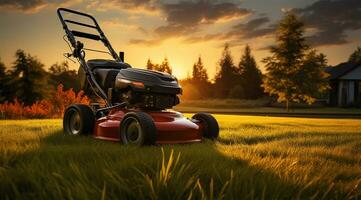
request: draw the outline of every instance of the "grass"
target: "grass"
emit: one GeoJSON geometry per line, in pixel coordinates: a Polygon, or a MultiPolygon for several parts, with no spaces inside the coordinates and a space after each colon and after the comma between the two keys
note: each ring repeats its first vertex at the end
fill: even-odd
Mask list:
{"type": "Polygon", "coordinates": [[[350,108],[330,107],[326,107],[319,105],[294,105],[288,113],[282,104],[278,105],[277,107],[270,107],[270,98],[260,98],[262,99],[250,100],[224,99],[190,100],[184,100],[178,105],[175,108],[180,111],[185,112],[200,112],[225,113],[229,113],[266,114],[275,114],[279,113],[283,114],[287,113],[288,114],[327,114],[331,115],[336,114],[350,114],[352,115],[357,114],[361,115],[361,108],[350,108]]]}
{"type": "Polygon", "coordinates": [[[141,147],[125,146],[115,143],[96,140],[89,137],[76,137],[63,135],[60,120],[12,120],[0,121],[0,199],[223,199],[361,199],[361,120],[343,119],[316,119],[294,118],[258,117],[227,115],[216,115],[221,127],[220,137],[218,141],[206,141],[200,144],[184,145],[141,147]]]}
{"type": "Polygon", "coordinates": [[[270,104],[270,98],[266,97],[262,98],[249,100],[245,99],[213,99],[193,100],[181,99],[180,104],[179,106],[186,107],[197,107],[218,108],[220,107],[225,108],[236,108],[265,107],[270,104]]]}

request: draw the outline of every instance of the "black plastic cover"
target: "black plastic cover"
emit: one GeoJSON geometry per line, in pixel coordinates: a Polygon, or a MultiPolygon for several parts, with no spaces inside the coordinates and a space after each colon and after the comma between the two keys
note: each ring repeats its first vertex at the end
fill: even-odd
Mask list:
{"type": "Polygon", "coordinates": [[[181,88],[176,78],[173,76],[166,73],[156,71],[148,70],[133,68],[121,69],[116,77],[115,88],[118,86],[124,84],[118,84],[123,80],[138,82],[142,82],[145,87],[143,88],[136,87],[130,84],[129,86],[135,91],[151,93],[172,94],[176,95],[182,93],[181,88]]]}
{"type": "Polygon", "coordinates": [[[95,69],[96,68],[113,69],[121,69],[130,68],[132,67],[128,64],[123,62],[118,62],[113,60],[99,59],[90,59],[92,60],[88,60],[87,63],[91,70],[95,69]]]}

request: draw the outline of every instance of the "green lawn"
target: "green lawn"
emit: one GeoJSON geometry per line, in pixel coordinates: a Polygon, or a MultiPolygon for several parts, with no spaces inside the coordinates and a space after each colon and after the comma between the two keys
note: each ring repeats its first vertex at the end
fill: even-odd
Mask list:
{"type": "Polygon", "coordinates": [[[175,107],[175,109],[184,112],[199,112],[226,113],[236,113],[259,114],[305,114],[305,115],[309,114],[332,115],[336,114],[347,115],[361,115],[361,108],[350,108],[330,107],[326,107],[318,105],[296,104],[292,106],[290,112],[287,112],[285,108],[280,104],[279,107],[271,107],[268,105],[270,100],[266,98],[260,98],[262,99],[250,100],[224,99],[218,99],[196,100],[183,100],[180,104],[175,107]]]}
{"type": "Polygon", "coordinates": [[[306,115],[310,114],[319,115],[339,115],[337,114],[346,115],[357,115],[361,116],[361,109],[351,108],[326,107],[314,108],[301,108],[291,109],[288,113],[284,108],[268,107],[260,107],[252,108],[254,107],[246,108],[229,108],[219,107],[217,108],[207,107],[185,106],[177,106],[176,109],[181,112],[204,112],[217,113],[228,114],[226,113],[233,114],[237,113],[256,114],[265,114],[263,115],[271,114],[269,115],[276,114],[290,114],[288,115],[297,114],[302,114],[306,115]]]}
{"type": "Polygon", "coordinates": [[[201,199],[223,198],[229,199],[361,199],[361,120],[341,119],[319,119],[241,116],[231,115],[216,115],[221,127],[220,137],[218,141],[206,141],[200,144],[186,145],[142,147],[126,146],[116,143],[95,140],[89,137],[79,137],[67,136],[62,133],[61,120],[10,120],[0,121],[0,199],[159,199],[201,199]]]}

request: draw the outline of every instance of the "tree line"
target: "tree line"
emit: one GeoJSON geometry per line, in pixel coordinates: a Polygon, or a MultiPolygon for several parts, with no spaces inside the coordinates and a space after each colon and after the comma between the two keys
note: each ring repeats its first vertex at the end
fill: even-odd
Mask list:
{"type": "MultiPolygon", "coordinates": [[[[273,97],[279,102],[284,102],[287,110],[291,102],[311,104],[315,102],[316,98],[324,96],[330,88],[328,80],[329,75],[325,69],[328,66],[326,56],[307,44],[306,40],[304,23],[292,12],[287,12],[278,24],[276,32],[276,40],[275,45],[269,47],[270,55],[262,60],[265,65],[265,73],[262,74],[253,56],[249,44],[245,47],[239,63],[235,66],[228,44],[225,45],[221,58],[218,63],[218,68],[214,79],[210,80],[200,57],[193,67],[192,76],[180,81],[185,91],[184,98],[192,99],[209,98],[224,98],[255,99],[261,97],[266,94],[273,97]]],[[[361,47],[358,47],[349,57],[348,62],[361,64],[361,47]]],[[[157,71],[163,68],[156,67],[157,71]]],[[[149,59],[148,64],[153,65],[149,59]]]]}
{"type": "Polygon", "coordinates": [[[16,99],[25,105],[31,105],[39,101],[50,97],[57,89],[58,85],[62,84],[64,89],[68,90],[72,88],[75,92],[79,92],[80,86],[77,77],[77,71],[69,69],[69,66],[67,62],[53,64],[48,71],[44,69],[44,65],[37,58],[26,53],[20,49],[15,52],[15,60],[8,71],[5,66],[0,60],[0,103],[7,102],[11,102],[16,99]]]}
{"type": "MultiPolygon", "coordinates": [[[[214,79],[209,78],[207,70],[203,63],[201,56],[199,56],[197,61],[193,65],[192,70],[192,74],[180,81],[184,92],[181,98],[188,99],[224,98],[255,99],[260,97],[264,94],[261,86],[262,82],[262,75],[251,52],[251,48],[247,45],[244,50],[244,52],[238,65],[235,66],[228,44],[226,44],[221,58],[219,61],[219,69],[214,79]]],[[[161,64],[155,64],[149,58],[145,67],[149,70],[155,70],[172,74],[172,68],[167,58],[165,58],[161,64]]]]}
{"type": "MultiPolygon", "coordinates": [[[[283,19],[279,22],[276,34],[276,45],[269,47],[270,55],[262,60],[266,69],[263,75],[256,62],[249,44],[244,47],[239,63],[235,64],[228,44],[226,44],[218,63],[215,78],[210,78],[200,56],[193,65],[191,75],[180,81],[184,92],[181,98],[188,99],[225,98],[254,99],[267,95],[274,97],[280,102],[285,102],[287,109],[290,102],[300,102],[313,103],[317,97],[322,96],[329,88],[326,71],[327,60],[325,55],[316,51],[307,44],[305,36],[304,25],[297,16],[291,13],[286,13],[283,19]]],[[[48,71],[44,69],[44,65],[37,58],[25,53],[22,49],[15,52],[15,60],[8,71],[0,60],[0,103],[16,99],[26,105],[30,105],[49,96],[61,83],[65,90],[72,88],[77,93],[80,89],[76,70],[71,70],[67,62],[57,63],[51,66],[48,71]]],[[[172,74],[172,68],[169,61],[166,57],[161,64],[155,64],[149,58],[146,64],[146,69],[160,71],[172,74]]],[[[349,57],[349,62],[361,63],[361,49],[360,47],[349,57]]]]}

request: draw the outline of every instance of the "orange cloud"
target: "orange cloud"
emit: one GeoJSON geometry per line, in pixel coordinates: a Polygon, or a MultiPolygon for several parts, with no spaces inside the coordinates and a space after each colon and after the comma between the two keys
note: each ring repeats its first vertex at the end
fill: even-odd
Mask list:
{"type": "Polygon", "coordinates": [[[36,13],[47,7],[52,7],[67,6],[74,5],[74,4],[82,2],[82,0],[0,0],[0,10],[3,10],[13,12],[20,12],[28,14],[36,13]]]}

